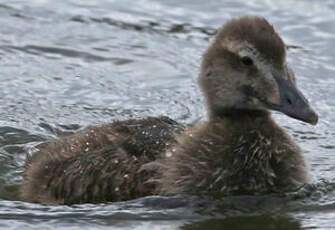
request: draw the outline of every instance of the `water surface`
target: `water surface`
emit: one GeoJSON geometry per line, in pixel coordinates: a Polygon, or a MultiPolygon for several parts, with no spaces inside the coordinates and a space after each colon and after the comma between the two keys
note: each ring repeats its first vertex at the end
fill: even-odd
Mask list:
{"type": "Polygon", "coordinates": [[[14,0],[0,3],[0,164],[0,227],[8,229],[125,229],[258,229],[335,229],[335,186],[334,182],[335,158],[335,116],[334,112],[335,82],[334,74],[335,52],[335,2],[330,0],[320,1],[301,0],[295,1],[256,0],[218,1],[163,1],[61,0],[57,1],[45,0],[14,0]],[[275,118],[295,139],[303,149],[310,166],[313,182],[296,193],[262,197],[229,197],[219,201],[189,197],[148,197],[133,201],[110,204],[65,206],[45,206],[20,202],[17,195],[18,187],[21,182],[25,153],[41,142],[67,135],[93,124],[107,123],[117,119],[138,118],[148,116],[166,115],[183,123],[189,123],[206,117],[202,96],[196,82],[202,54],[216,30],[229,19],[248,14],[264,16],[273,24],[289,46],[288,59],[297,76],[299,86],[320,116],[320,122],[316,128],[275,113],[275,118]]]}

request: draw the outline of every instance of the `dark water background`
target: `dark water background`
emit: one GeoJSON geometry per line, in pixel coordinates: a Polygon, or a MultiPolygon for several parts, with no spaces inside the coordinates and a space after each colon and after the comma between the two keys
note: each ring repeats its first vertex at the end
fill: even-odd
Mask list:
{"type": "Polygon", "coordinates": [[[106,0],[9,0],[0,2],[0,207],[0,229],[11,229],[183,229],[187,230],[212,229],[335,229],[335,99],[335,2],[331,0],[316,1],[308,0],[289,1],[263,0],[200,1],[192,0],[183,1],[175,0],[166,1],[124,0],[120,1],[106,0]],[[206,118],[202,97],[196,82],[201,56],[216,29],[229,19],[248,14],[264,16],[272,23],[287,43],[294,47],[289,49],[289,62],[297,75],[299,86],[320,116],[320,123],[315,127],[298,122],[283,115],[275,114],[276,120],[285,127],[305,151],[313,180],[312,184],[295,193],[275,196],[257,197],[229,197],[221,201],[208,201],[192,197],[149,197],[133,201],[110,204],[65,206],[45,206],[20,202],[17,195],[18,187],[21,182],[25,153],[41,142],[69,134],[89,125],[106,123],[118,119],[138,117],[165,115],[184,123],[206,118]]]}

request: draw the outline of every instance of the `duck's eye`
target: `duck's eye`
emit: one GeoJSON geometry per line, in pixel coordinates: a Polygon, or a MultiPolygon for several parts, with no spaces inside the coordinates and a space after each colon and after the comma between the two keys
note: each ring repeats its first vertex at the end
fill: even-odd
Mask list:
{"type": "Polygon", "coordinates": [[[249,66],[253,65],[253,61],[250,57],[246,56],[245,56],[241,58],[242,63],[245,65],[249,66]]]}

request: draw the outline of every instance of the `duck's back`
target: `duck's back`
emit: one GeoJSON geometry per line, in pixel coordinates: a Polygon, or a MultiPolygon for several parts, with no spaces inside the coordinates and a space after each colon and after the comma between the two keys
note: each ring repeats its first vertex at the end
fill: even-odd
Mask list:
{"type": "Polygon", "coordinates": [[[122,201],[153,194],[155,185],[149,181],[156,171],[138,170],[145,164],[162,157],[165,149],[175,142],[175,134],[182,130],[183,126],[166,117],[150,118],[149,119],[120,121],[98,127],[90,127],[76,134],[54,141],[44,143],[38,146],[39,151],[27,160],[23,184],[21,188],[21,198],[25,201],[52,204],[93,203],[111,201],[122,201]]]}

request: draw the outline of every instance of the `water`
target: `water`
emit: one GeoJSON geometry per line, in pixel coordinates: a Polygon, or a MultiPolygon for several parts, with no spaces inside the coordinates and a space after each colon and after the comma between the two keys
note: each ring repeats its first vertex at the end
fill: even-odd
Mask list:
{"type": "Polygon", "coordinates": [[[335,118],[334,114],[335,80],[334,76],[335,50],[335,4],[332,0],[318,1],[305,0],[293,1],[257,0],[217,1],[162,1],[62,0],[58,1],[44,0],[11,0],[0,3],[0,187],[0,228],[13,229],[129,229],[285,229],[335,229],[335,185],[334,181],[335,159],[335,118]],[[40,142],[70,134],[89,125],[106,123],[114,120],[163,114],[184,123],[189,123],[206,117],[201,94],[196,83],[201,55],[216,29],[229,19],[247,14],[267,17],[290,47],[288,59],[298,78],[299,86],[320,116],[320,122],[315,128],[275,113],[276,120],[285,127],[305,151],[314,183],[295,193],[261,197],[229,197],[219,201],[189,197],[148,197],[133,201],[110,204],[63,206],[45,206],[19,202],[17,192],[21,180],[26,151],[33,151],[33,147],[40,142]]]}

